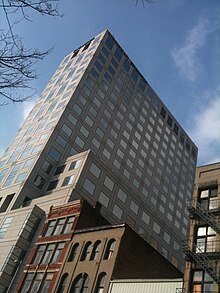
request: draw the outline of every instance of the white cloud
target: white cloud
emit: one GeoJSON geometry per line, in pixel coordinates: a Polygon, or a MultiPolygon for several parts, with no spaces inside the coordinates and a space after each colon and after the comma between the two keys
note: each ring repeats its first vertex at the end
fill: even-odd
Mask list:
{"type": "Polygon", "coordinates": [[[220,94],[214,94],[210,102],[202,105],[197,114],[193,117],[191,122],[191,126],[189,130],[190,135],[195,142],[199,149],[199,158],[198,160],[199,164],[207,164],[216,162],[220,160],[220,94]]]}
{"type": "Polygon", "coordinates": [[[182,47],[174,49],[171,53],[173,59],[181,74],[191,81],[195,81],[201,71],[202,67],[198,54],[199,50],[205,45],[208,34],[218,29],[220,25],[218,21],[219,17],[216,13],[216,11],[212,11],[212,13],[209,11],[201,14],[195,26],[188,33],[185,41],[182,47]]]}

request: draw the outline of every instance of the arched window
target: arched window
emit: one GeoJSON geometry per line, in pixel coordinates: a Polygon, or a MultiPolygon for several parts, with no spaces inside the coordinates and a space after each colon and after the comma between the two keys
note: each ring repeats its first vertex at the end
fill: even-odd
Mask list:
{"type": "Polygon", "coordinates": [[[89,241],[85,244],[80,260],[80,261],[89,260],[90,252],[91,254],[92,243],[93,242],[89,241]]]}
{"type": "Polygon", "coordinates": [[[79,244],[80,243],[75,243],[72,248],[68,259],[68,262],[70,262],[74,260],[78,250],[79,244]]]}
{"type": "Polygon", "coordinates": [[[63,293],[66,287],[68,275],[68,273],[65,273],[62,277],[58,288],[56,292],[59,293],[63,293]]]}
{"type": "Polygon", "coordinates": [[[73,282],[71,288],[70,292],[77,293],[85,293],[89,291],[87,291],[88,287],[89,278],[88,274],[84,273],[82,273],[76,277],[73,282]]]}
{"type": "Polygon", "coordinates": [[[91,255],[90,260],[96,260],[98,256],[100,250],[101,242],[100,240],[99,240],[95,242],[93,246],[93,249],[91,255]]]}
{"type": "Polygon", "coordinates": [[[104,290],[104,285],[106,273],[104,272],[103,272],[99,274],[96,285],[94,293],[102,293],[104,290]]]}
{"type": "Polygon", "coordinates": [[[112,256],[115,246],[116,240],[114,239],[110,239],[108,242],[105,252],[104,257],[105,260],[113,258],[112,257],[112,256]]]}

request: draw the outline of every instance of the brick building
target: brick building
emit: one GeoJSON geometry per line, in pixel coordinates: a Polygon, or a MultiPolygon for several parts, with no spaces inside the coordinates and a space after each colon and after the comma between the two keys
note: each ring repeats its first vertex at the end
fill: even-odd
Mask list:
{"type": "Polygon", "coordinates": [[[188,202],[187,205],[190,215],[190,239],[184,243],[184,252],[186,256],[187,263],[186,264],[184,276],[185,282],[185,292],[199,292],[204,293],[209,292],[216,293],[220,291],[220,226],[219,222],[220,212],[220,163],[213,164],[197,167],[196,173],[195,186],[193,200],[188,202]]]}

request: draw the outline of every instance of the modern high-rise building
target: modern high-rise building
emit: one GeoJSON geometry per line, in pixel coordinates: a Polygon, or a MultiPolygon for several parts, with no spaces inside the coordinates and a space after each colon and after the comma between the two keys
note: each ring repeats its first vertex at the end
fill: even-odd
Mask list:
{"type": "Polygon", "coordinates": [[[27,234],[26,247],[23,252],[22,245],[13,262],[11,257],[19,242],[22,230],[30,224],[34,232],[44,212],[48,213],[51,204],[60,205],[76,199],[83,198],[94,206],[98,202],[102,204],[101,213],[111,224],[126,223],[159,252],[179,269],[183,270],[184,260],[180,251],[180,240],[187,237],[188,219],[186,208],[186,200],[191,198],[193,189],[197,152],[197,148],[186,133],[141,74],[114,38],[107,30],[100,34],[67,56],[63,60],[15,137],[3,155],[0,164],[0,280],[0,285],[12,281],[6,270],[8,262],[12,266],[11,271],[15,270],[15,264],[27,250],[28,244],[31,240],[27,234]]]}
{"type": "Polygon", "coordinates": [[[190,217],[191,221],[189,239],[183,246],[187,261],[186,263],[184,276],[185,282],[185,292],[199,292],[204,293],[209,292],[216,293],[220,292],[220,225],[219,221],[220,213],[220,163],[216,163],[199,167],[196,170],[195,188],[194,190],[193,199],[187,203],[187,207],[190,213],[190,217]]]}

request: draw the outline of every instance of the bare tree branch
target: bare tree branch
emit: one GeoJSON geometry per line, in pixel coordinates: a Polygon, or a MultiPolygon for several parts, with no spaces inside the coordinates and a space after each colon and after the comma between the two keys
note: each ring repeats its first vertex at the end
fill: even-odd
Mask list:
{"type": "Polygon", "coordinates": [[[5,105],[12,101],[14,103],[26,101],[32,95],[22,95],[22,90],[27,89],[32,89],[29,82],[38,77],[37,76],[34,66],[39,60],[41,60],[50,53],[51,49],[43,52],[36,49],[29,49],[25,48],[20,37],[14,33],[13,29],[20,21],[25,20],[31,21],[28,13],[32,10],[42,15],[55,16],[62,16],[58,11],[57,4],[58,0],[0,0],[0,7],[5,15],[6,25],[8,29],[7,31],[0,30],[0,102],[0,106],[5,105]],[[12,20],[15,13],[21,18],[16,22],[12,20]]]}

